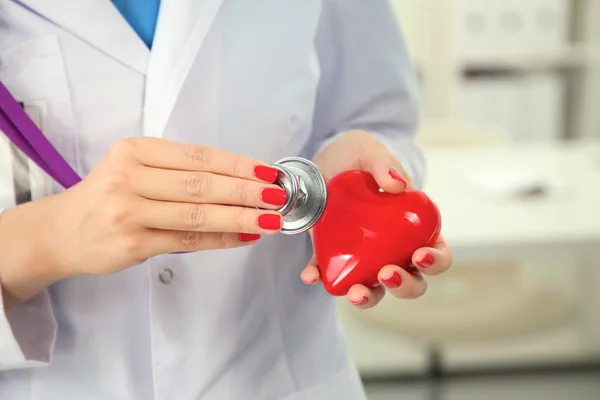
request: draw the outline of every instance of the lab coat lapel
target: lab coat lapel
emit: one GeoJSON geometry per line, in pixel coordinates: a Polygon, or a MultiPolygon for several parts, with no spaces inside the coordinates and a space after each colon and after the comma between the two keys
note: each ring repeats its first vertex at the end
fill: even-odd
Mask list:
{"type": "Polygon", "coordinates": [[[155,137],[162,137],[167,126],[171,114],[191,68],[196,59],[211,29],[224,0],[211,0],[193,1],[189,0],[181,2],[162,2],[154,40],[148,72],[145,103],[144,124],[144,135],[155,137]],[[194,21],[189,24],[182,21],[194,21]]]}
{"type": "Polygon", "coordinates": [[[141,73],[146,74],[150,51],[136,33],[109,0],[61,1],[37,0],[16,0],[22,4],[68,31],[74,35],[131,68],[141,73]]]}

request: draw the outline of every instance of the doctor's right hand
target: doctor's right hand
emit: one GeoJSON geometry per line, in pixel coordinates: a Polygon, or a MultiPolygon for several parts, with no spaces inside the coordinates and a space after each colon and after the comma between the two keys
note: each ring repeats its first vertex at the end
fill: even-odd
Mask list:
{"type": "Polygon", "coordinates": [[[274,234],[281,230],[282,216],[275,211],[286,202],[286,193],[272,182],[276,181],[277,171],[260,161],[205,146],[185,144],[159,139],[143,137],[123,140],[114,145],[105,157],[81,183],[57,197],[57,247],[62,242],[60,257],[71,271],[78,273],[111,273],[142,262],[153,256],[161,254],[237,247],[253,243],[263,234],[274,234]]]}
{"type": "Polygon", "coordinates": [[[143,262],[150,257],[162,254],[238,247],[254,243],[264,234],[274,234],[280,232],[282,221],[281,213],[275,212],[286,202],[286,193],[273,183],[277,176],[277,170],[257,160],[204,146],[185,144],[159,139],[143,137],[122,140],[116,144],[83,181],[62,193],[24,205],[29,211],[17,212],[18,208],[6,210],[1,220],[2,248],[7,248],[11,240],[11,225],[21,223],[36,212],[44,219],[35,225],[37,246],[46,250],[43,262],[59,269],[57,276],[66,277],[77,275],[113,273],[143,262]]]}

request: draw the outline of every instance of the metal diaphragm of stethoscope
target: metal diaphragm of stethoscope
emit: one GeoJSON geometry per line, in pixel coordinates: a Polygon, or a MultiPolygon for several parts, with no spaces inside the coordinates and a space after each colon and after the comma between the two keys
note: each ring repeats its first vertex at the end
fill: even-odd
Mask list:
{"type": "Polygon", "coordinates": [[[270,165],[278,171],[278,177],[275,183],[284,189],[287,195],[287,201],[278,211],[283,215],[282,234],[298,234],[310,230],[323,214],[327,200],[327,186],[323,175],[317,166],[309,160],[298,157],[288,157],[280,160],[270,165]]]}

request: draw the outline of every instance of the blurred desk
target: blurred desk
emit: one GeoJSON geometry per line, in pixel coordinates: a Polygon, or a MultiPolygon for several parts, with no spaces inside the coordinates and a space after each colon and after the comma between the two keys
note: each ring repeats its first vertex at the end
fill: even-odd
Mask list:
{"type": "Polygon", "coordinates": [[[458,259],[488,259],[515,257],[520,258],[560,255],[567,251],[577,251],[579,256],[591,252],[600,252],[600,141],[575,141],[538,144],[519,144],[494,148],[468,148],[429,149],[424,151],[428,163],[425,189],[437,203],[442,213],[443,233],[458,259]],[[516,198],[490,198],[468,183],[468,175],[487,170],[502,170],[502,168],[540,173],[554,184],[560,185],[561,189],[544,195],[516,198]]]}

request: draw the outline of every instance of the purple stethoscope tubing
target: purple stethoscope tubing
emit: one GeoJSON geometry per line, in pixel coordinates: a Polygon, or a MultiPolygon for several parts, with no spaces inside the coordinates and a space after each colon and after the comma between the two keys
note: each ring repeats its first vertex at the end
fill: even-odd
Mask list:
{"type": "Polygon", "coordinates": [[[81,179],[74,170],[60,154],[26,113],[19,103],[8,90],[0,80],[0,130],[7,136],[10,141],[58,183],[66,189],[78,183],[81,179]]]}
{"type": "MultiPolygon", "coordinates": [[[[0,81],[0,131],[4,133],[10,141],[58,183],[66,189],[78,183],[81,179],[40,130],[26,113],[21,106],[0,81]]],[[[189,252],[181,252],[173,254],[185,254],[189,252]]]]}

